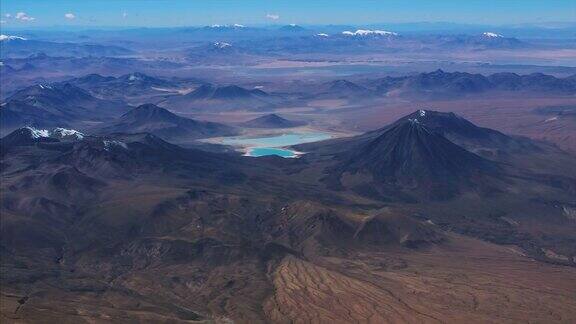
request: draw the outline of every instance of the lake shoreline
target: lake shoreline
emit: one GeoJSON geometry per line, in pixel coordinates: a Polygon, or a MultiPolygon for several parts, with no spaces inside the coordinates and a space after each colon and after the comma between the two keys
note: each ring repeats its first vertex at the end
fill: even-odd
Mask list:
{"type": "Polygon", "coordinates": [[[257,131],[253,132],[249,131],[242,135],[227,137],[217,137],[199,140],[206,143],[225,145],[233,147],[239,152],[246,156],[256,157],[274,155],[286,158],[297,158],[306,153],[291,149],[290,147],[295,145],[320,141],[341,137],[349,136],[350,134],[339,133],[306,127],[298,127],[300,128],[269,130],[263,132],[257,131]],[[260,151],[256,154],[254,150],[260,151]]]}

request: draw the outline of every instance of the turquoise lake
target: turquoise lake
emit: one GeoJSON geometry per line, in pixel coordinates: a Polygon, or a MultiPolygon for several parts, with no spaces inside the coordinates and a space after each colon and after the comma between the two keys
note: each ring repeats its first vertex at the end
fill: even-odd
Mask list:
{"type": "Polygon", "coordinates": [[[248,151],[248,156],[257,157],[274,155],[286,158],[291,158],[296,156],[294,152],[290,150],[285,149],[273,148],[253,148],[248,151]]]}
{"type": "Polygon", "coordinates": [[[263,156],[274,155],[289,158],[297,156],[296,152],[286,148],[287,146],[324,140],[331,138],[330,134],[318,132],[308,133],[287,133],[278,135],[254,136],[244,136],[224,138],[222,144],[247,148],[247,155],[256,157],[263,156]]]}

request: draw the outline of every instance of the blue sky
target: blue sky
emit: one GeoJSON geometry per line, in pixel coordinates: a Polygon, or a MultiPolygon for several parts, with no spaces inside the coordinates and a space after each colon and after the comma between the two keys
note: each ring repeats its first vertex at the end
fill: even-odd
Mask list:
{"type": "Polygon", "coordinates": [[[2,27],[35,27],[64,25],[95,26],[187,26],[236,23],[250,25],[257,25],[269,23],[282,24],[294,23],[301,24],[361,24],[419,22],[449,22],[479,24],[509,24],[555,22],[576,22],[576,0],[400,0],[286,0],[103,0],[2,0],[0,3],[2,27]]]}

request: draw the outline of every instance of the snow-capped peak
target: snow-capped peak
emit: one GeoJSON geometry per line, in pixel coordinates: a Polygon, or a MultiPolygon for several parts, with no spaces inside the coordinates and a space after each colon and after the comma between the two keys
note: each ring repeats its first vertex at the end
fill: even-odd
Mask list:
{"type": "Polygon", "coordinates": [[[37,129],[33,127],[24,127],[29,130],[31,134],[31,137],[34,139],[49,137],[50,136],[50,132],[49,130],[41,129],[37,129]]]}
{"type": "Polygon", "coordinates": [[[61,138],[68,138],[72,137],[78,140],[84,140],[85,134],[73,129],[69,129],[58,127],[51,130],[43,129],[39,129],[29,126],[25,127],[25,129],[29,130],[32,138],[34,139],[52,137],[61,138]]]}
{"type": "Polygon", "coordinates": [[[398,34],[394,32],[379,30],[365,30],[359,29],[354,32],[350,31],[346,31],[342,32],[343,35],[350,36],[366,36],[370,35],[389,36],[397,36],[398,34]]]}
{"type": "Polygon", "coordinates": [[[20,40],[26,40],[28,39],[19,36],[15,36],[7,35],[2,34],[1,36],[0,34],[0,41],[20,40]]]}
{"type": "Polygon", "coordinates": [[[214,24],[209,27],[211,28],[246,28],[246,26],[244,25],[239,24],[227,25],[214,24]]]}
{"type": "Polygon", "coordinates": [[[486,37],[493,38],[502,38],[503,36],[499,34],[491,32],[484,32],[482,35],[486,37]]]}
{"type": "Polygon", "coordinates": [[[53,136],[62,137],[60,138],[67,137],[74,137],[79,140],[81,140],[84,138],[85,134],[73,129],[69,129],[63,128],[58,127],[53,129],[52,134],[53,136]]]}
{"type": "Polygon", "coordinates": [[[419,115],[422,117],[426,116],[426,111],[421,109],[420,111],[419,109],[419,115]]]}
{"type": "Polygon", "coordinates": [[[316,36],[321,37],[329,37],[329,35],[325,33],[319,33],[317,34],[316,35],[316,36]]]}
{"type": "Polygon", "coordinates": [[[217,42],[213,43],[214,47],[221,49],[227,48],[233,46],[229,43],[223,42],[217,42]]]}

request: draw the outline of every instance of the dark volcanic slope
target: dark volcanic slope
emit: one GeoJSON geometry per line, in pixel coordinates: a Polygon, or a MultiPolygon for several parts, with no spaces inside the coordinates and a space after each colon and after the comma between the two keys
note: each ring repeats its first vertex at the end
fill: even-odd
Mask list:
{"type": "Polygon", "coordinates": [[[42,143],[57,142],[58,140],[54,138],[49,137],[47,132],[30,127],[26,127],[15,130],[6,136],[0,139],[0,144],[3,148],[7,148],[17,146],[33,145],[38,143],[42,143]]]}
{"type": "Polygon", "coordinates": [[[71,122],[69,116],[60,114],[58,111],[51,111],[48,109],[44,109],[25,102],[15,100],[4,103],[0,108],[0,132],[4,135],[10,131],[27,125],[43,127],[66,126],[71,122]]]}
{"type": "Polygon", "coordinates": [[[497,169],[495,164],[478,156],[451,142],[441,135],[432,131],[415,119],[410,119],[397,123],[374,139],[362,145],[355,147],[338,158],[340,161],[335,168],[340,176],[346,173],[353,174],[366,174],[370,176],[373,182],[379,185],[396,185],[402,188],[421,189],[430,195],[439,197],[452,195],[460,188],[471,186],[470,178],[482,174],[494,174],[497,169]]]}
{"type": "Polygon", "coordinates": [[[2,112],[1,123],[3,132],[24,126],[48,127],[73,125],[85,121],[100,121],[121,115],[126,111],[126,106],[122,103],[95,98],[84,90],[68,83],[41,85],[32,86],[19,91],[7,99],[1,108],[2,112]]]}
{"type": "MultiPolygon", "coordinates": [[[[30,128],[23,128],[15,131],[3,138],[0,142],[2,146],[3,160],[2,172],[9,173],[14,172],[19,177],[27,173],[34,174],[34,170],[50,173],[62,167],[72,167],[87,175],[106,181],[113,181],[135,177],[148,177],[153,178],[163,174],[167,176],[166,181],[189,179],[203,179],[208,182],[217,183],[221,181],[223,185],[229,181],[233,181],[236,174],[233,170],[242,165],[230,157],[192,149],[185,149],[169,143],[154,135],[147,133],[128,134],[118,133],[101,136],[86,136],[72,140],[62,138],[56,131],[42,131],[30,128]],[[228,175],[229,179],[217,177],[215,173],[228,175]]],[[[51,194],[46,192],[40,194],[51,194]]]]}
{"type": "Polygon", "coordinates": [[[143,132],[149,132],[165,139],[181,140],[219,136],[226,136],[238,134],[233,127],[222,124],[210,122],[203,122],[178,116],[163,108],[150,104],[145,104],[133,109],[120,117],[114,124],[103,129],[102,131],[107,133],[120,132],[136,133],[143,132]]]}
{"type": "Polygon", "coordinates": [[[492,129],[477,126],[464,118],[453,113],[448,113],[422,109],[414,112],[399,119],[395,122],[379,129],[354,137],[327,141],[325,145],[321,143],[314,143],[301,145],[304,151],[315,151],[316,149],[326,153],[336,153],[351,147],[356,146],[363,145],[382,135],[391,128],[399,124],[412,120],[417,120],[420,125],[424,126],[429,130],[446,138],[452,142],[471,151],[478,152],[488,151],[509,153],[514,152],[531,152],[539,148],[536,143],[525,138],[516,137],[512,137],[492,129]]]}
{"type": "Polygon", "coordinates": [[[294,121],[283,118],[276,114],[268,114],[263,116],[253,119],[243,123],[242,126],[250,128],[289,128],[301,126],[305,125],[306,123],[298,121],[294,121]]]}
{"type": "Polygon", "coordinates": [[[537,149],[537,145],[533,142],[525,138],[509,136],[492,129],[477,126],[465,119],[453,113],[448,113],[421,109],[398,120],[395,124],[400,123],[407,120],[414,119],[432,131],[445,137],[451,141],[470,150],[478,150],[482,149],[497,150],[508,153],[513,152],[529,152],[537,149]]]}

